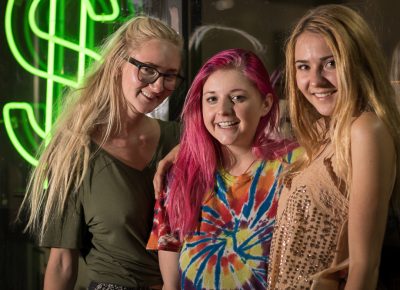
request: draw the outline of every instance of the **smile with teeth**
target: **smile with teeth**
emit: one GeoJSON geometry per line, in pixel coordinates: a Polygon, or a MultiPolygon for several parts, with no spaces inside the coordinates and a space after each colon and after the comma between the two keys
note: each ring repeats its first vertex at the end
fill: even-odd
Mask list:
{"type": "Polygon", "coordinates": [[[325,98],[330,96],[335,92],[331,91],[333,92],[326,92],[316,93],[312,93],[315,97],[320,98],[325,98]]]}
{"type": "Polygon", "coordinates": [[[155,98],[153,97],[147,93],[143,91],[141,91],[142,95],[144,95],[147,99],[151,100],[155,98]]]}
{"type": "Polygon", "coordinates": [[[222,122],[217,122],[216,125],[221,128],[230,128],[237,125],[238,124],[240,123],[237,121],[224,121],[222,122]]]}

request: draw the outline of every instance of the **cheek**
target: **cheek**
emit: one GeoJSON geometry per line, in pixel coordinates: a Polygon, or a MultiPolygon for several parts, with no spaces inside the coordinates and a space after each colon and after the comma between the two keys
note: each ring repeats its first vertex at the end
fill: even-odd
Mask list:
{"type": "Polygon", "coordinates": [[[213,114],[209,109],[203,109],[202,118],[203,116],[203,124],[204,122],[205,126],[207,126],[212,122],[213,114]]]}
{"type": "Polygon", "coordinates": [[[122,78],[121,76],[123,91],[124,89],[124,93],[128,93],[133,91],[132,90],[138,89],[143,87],[147,85],[145,84],[144,84],[138,80],[132,71],[126,68],[122,70],[122,78]]]}
{"type": "Polygon", "coordinates": [[[296,84],[299,90],[304,94],[305,86],[305,81],[304,77],[300,76],[302,75],[296,74],[296,84]]]}
{"type": "Polygon", "coordinates": [[[214,129],[214,120],[215,116],[212,110],[212,109],[206,107],[204,108],[203,106],[202,116],[202,120],[203,124],[208,132],[211,134],[213,133],[214,129]]]}
{"type": "Polygon", "coordinates": [[[121,83],[122,91],[125,97],[126,95],[127,97],[127,93],[128,94],[130,90],[129,89],[129,81],[125,75],[122,75],[121,79],[121,83]]]}
{"type": "Polygon", "coordinates": [[[204,103],[202,103],[202,120],[203,124],[207,126],[207,117],[208,113],[207,109],[204,105],[204,103]]]}
{"type": "Polygon", "coordinates": [[[123,71],[121,79],[122,85],[122,86],[124,93],[127,93],[130,89],[134,83],[134,79],[128,74],[126,70],[124,71],[123,71]]]}
{"type": "Polygon", "coordinates": [[[161,103],[172,94],[171,91],[164,90],[164,92],[162,92],[162,97],[160,97],[160,103],[161,103]]]}
{"type": "Polygon", "coordinates": [[[332,73],[328,78],[328,79],[333,86],[337,87],[338,82],[336,73],[332,73]]]}
{"type": "Polygon", "coordinates": [[[236,110],[235,112],[236,116],[237,116],[242,119],[247,120],[254,120],[259,113],[259,107],[252,106],[254,107],[250,108],[245,108],[241,110],[236,110]]]}
{"type": "Polygon", "coordinates": [[[247,126],[254,127],[258,126],[258,124],[262,115],[262,111],[260,108],[261,104],[257,104],[250,107],[244,108],[241,109],[243,110],[237,110],[235,113],[243,122],[247,124],[247,126]]]}

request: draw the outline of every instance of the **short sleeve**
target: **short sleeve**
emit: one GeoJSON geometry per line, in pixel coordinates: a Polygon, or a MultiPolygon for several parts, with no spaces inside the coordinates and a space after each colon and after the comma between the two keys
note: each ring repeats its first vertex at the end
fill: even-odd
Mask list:
{"type": "Polygon", "coordinates": [[[84,224],[83,221],[83,210],[77,194],[71,194],[68,200],[63,216],[59,218],[55,219],[51,218],[48,228],[47,228],[41,241],[39,241],[39,246],[42,247],[57,248],[80,249],[82,246],[82,232],[84,224]]]}
{"type": "Polygon", "coordinates": [[[166,193],[162,192],[156,200],[154,211],[153,225],[150,237],[146,248],[149,250],[162,250],[166,251],[179,252],[181,247],[181,244],[177,233],[172,233],[170,227],[168,215],[166,207],[166,193]]]}

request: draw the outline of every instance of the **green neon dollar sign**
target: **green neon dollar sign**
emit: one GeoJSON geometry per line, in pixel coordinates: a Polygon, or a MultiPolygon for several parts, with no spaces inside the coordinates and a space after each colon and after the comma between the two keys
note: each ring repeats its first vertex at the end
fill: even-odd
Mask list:
{"type": "Polygon", "coordinates": [[[29,28],[36,37],[47,43],[47,53],[45,61],[44,59],[46,70],[32,63],[25,58],[19,46],[13,33],[13,9],[19,8],[15,5],[15,0],[9,0],[6,7],[5,18],[5,29],[7,41],[11,51],[17,62],[28,72],[46,81],[46,89],[44,106],[45,110],[44,115],[44,121],[39,122],[32,104],[25,102],[10,102],[5,104],[3,108],[3,115],[6,131],[12,144],[19,154],[29,163],[36,166],[38,162],[33,153],[21,142],[22,136],[14,129],[12,115],[18,112],[26,114],[30,129],[33,135],[37,136],[42,141],[48,141],[53,122],[53,114],[55,97],[54,84],[76,88],[84,75],[85,69],[85,62],[87,57],[98,61],[101,57],[93,50],[87,48],[89,21],[98,22],[110,22],[115,20],[120,14],[120,8],[117,0],[101,1],[102,6],[107,5],[108,9],[108,13],[97,13],[91,0],[81,0],[79,10],[79,30],[78,41],[74,42],[63,38],[63,35],[57,35],[56,31],[57,15],[57,9],[61,9],[65,8],[65,0],[32,0],[28,10],[28,18],[29,28]],[[56,46],[70,50],[76,53],[78,57],[77,66],[77,71],[74,77],[69,77],[55,71],[56,46]],[[40,28],[37,22],[37,13],[39,13],[39,8],[48,7],[48,27],[44,30],[40,28]]]}

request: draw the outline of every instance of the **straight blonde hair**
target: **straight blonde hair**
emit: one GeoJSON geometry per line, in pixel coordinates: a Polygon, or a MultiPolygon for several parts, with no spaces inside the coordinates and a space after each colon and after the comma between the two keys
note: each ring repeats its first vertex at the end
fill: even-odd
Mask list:
{"type": "Polygon", "coordinates": [[[76,195],[88,170],[89,162],[94,153],[90,149],[91,139],[96,130],[101,130],[101,144],[107,141],[110,136],[120,132],[127,105],[123,95],[121,84],[121,71],[126,58],[130,52],[140,48],[141,44],[152,39],[166,40],[182,49],[183,45],[182,39],[174,30],[158,19],[146,16],[138,16],[128,21],[124,24],[106,40],[101,50],[103,56],[102,61],[94,64],[81,88],[70,92],[66,96],[66,108],[55,124],[49,144],[42,144],[39,153],[39,165],[32,171],[29,181],[26,194],[19,212],[19,217],[23,214],[28,216],[25,231],[36,236],[41,240],[51,219],[56,219],[62,217],[67,202],[71,194],[76,195]]]}
{"type": "Polygon", "coordinates": [[[299,21],[293,30],[287,42],[286,49],[286,93],[288,97],[290,117],[297,140],[305,150],[304,156],[294,163],[288,173],[294,173],[309,165],[325,142],[331,141],[335,150],[334,162],[338,169],[339,176],[344,180],[347,191],[352,179],[351,173],[352,169],[350,149],[350,133],[353,118],[359,113],[369,111],[373,112],[382,120],[389,130],[394,142],[397,154],[397,173],[395,190],[391,197],[398,210],[400,206],[399,192],[400,178],[400,116],[395,104],[394,93],[390,84],[387,66],[376,39],[366,22],[358,13],[347,7],[340,5],[323,5],[312,10],[299,21]],[[295,53],[295,47],[298,37],[305,31],[320,34],[332,51],[336,64],[338,84],[338,99],[333,113],[329,121],[322,125],[317,121],[322,118],[301,93],[296,84],[295,53]]]}
{"type": "Polygon", "coordinates": [[[392,85],[394,88],[396,95],[396,99],[398,106],[399,110],[400,108],[400,41],[399,41],[396,46],[392,54],[390,76],[392,85]]]}

